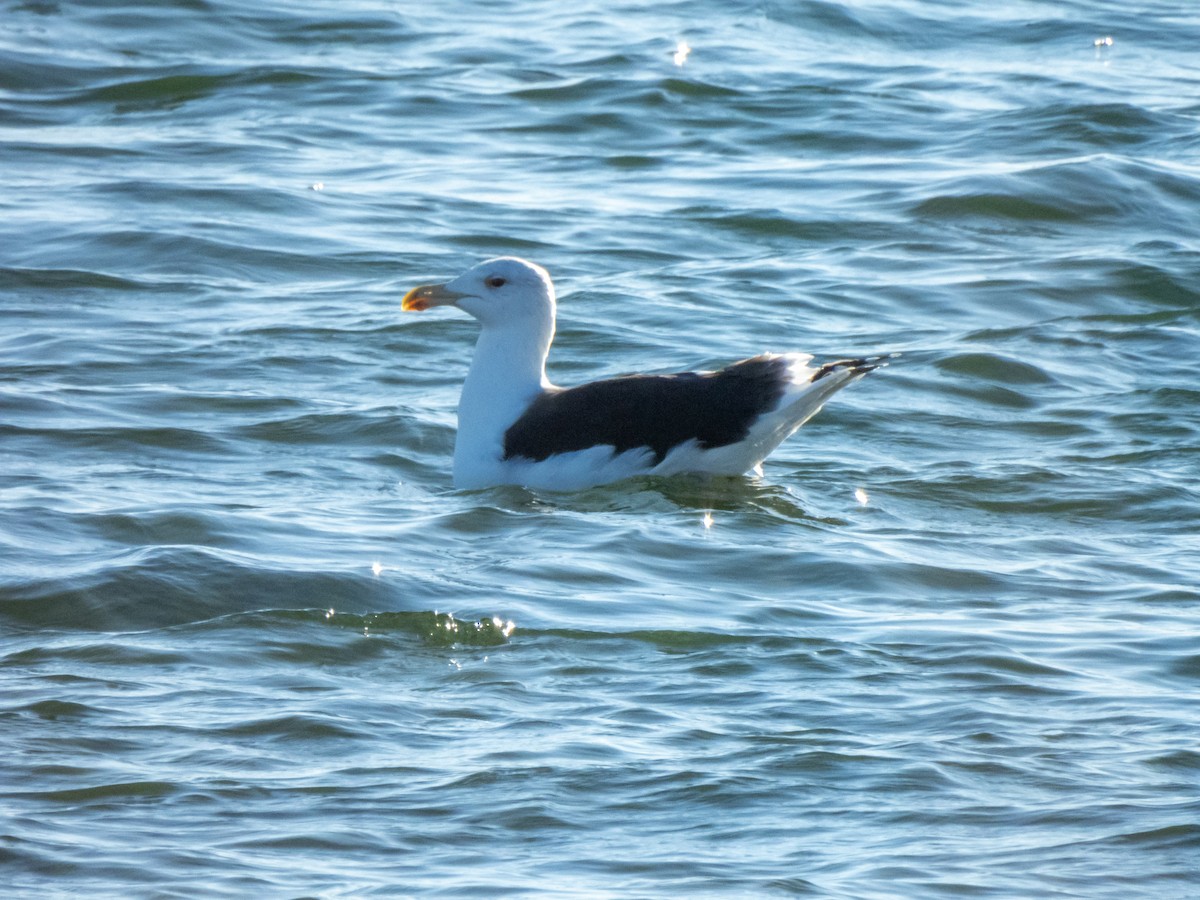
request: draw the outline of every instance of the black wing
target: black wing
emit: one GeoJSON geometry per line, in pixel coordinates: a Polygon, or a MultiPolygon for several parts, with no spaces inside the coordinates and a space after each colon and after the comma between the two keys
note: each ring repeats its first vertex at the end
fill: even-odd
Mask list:
{"type": "Polygon", "coordinates": [[[541,395],[505,434],[504,458],[523,457],[539,462],[555,454],[581,450],[600,445],[611,445],[617,453],[639,448],[650,449],[659,463],[673,447],[693,439],[703,448],[721,447],[744,439],[755,420],[777,404],[789,380],[787,358],[761,356],[745,360],[717,372],[627,376],[595,382],[568,389],[555,389],[541,395]]]}

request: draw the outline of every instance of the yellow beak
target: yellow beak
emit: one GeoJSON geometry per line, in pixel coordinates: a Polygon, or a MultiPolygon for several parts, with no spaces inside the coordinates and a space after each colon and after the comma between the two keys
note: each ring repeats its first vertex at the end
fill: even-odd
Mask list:
{"type": "Polygon", "coordinates": [[[466,295],[458,292],[448,290],[444,284],[420,285],[409,291],[402,299],[401,307],[403,311],[423,311],[431,307],[441,305],[451,305],[466,295]]]}

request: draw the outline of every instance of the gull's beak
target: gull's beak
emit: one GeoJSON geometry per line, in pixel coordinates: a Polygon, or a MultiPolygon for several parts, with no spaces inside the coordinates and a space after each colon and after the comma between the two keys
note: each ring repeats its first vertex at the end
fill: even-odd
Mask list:
{"type": "Polygon", "coordinates": [[[423,311],[431,307],[441,305],[451,305],[461,298],[468,295],[450,290],[444,284],[421,285],[412,289],[402,299],[401,307],[403,311],[423,311]]]}

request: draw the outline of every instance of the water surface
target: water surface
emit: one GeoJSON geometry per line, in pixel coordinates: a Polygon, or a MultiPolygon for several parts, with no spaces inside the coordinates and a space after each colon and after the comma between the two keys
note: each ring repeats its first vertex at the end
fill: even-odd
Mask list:
{"type": "Polygon", "coordinates": [[[0,611],[0,864],[12,896],[435,896],[1188,897],[1200,892],[1200,496],[1200,338],[1199,22],[1190,3],[604,3],[310,4],[7,2],[0,49],[0,611]],[[761,478],[637,480],[572,494],[452,489],[454,409],[476,328],[453,310],[401,316],[402,291],[504,253],[546,265],[560,286],[560,323],[550,374],[562,385],[626,372],[711,367],[764,350],[904,356],[845,392],[770,459],[761,478]]]}

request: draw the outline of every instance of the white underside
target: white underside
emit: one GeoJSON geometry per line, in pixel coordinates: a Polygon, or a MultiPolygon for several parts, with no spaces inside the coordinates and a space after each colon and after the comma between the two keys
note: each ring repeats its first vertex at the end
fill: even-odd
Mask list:
{"type": "Polygon", "coordinates": [[[665,476],[686,473],[739,475],[756,468],[768,454],[822,408],[830,396],[862,376],[850,370],[835,370],[814,383],[810,381],[815,371],[807,365],[812,356],[787,353],[793,377],[776,407],[758,419],[745,439],[734,444],[704,450],[693,440],[673,448],[656,466],[651,450],[637,449],[614,455],[611,445],[602,445],[579,451],[554,455],[544,460],[502,459],[503,432],[515,417],[502,428],[486,435],[462,432],[462,422],[455,456],[454,481],[458,489],[476,489],[502,484],[514,484],[542,490],[577,490],[636,476],[665,476]]]}

